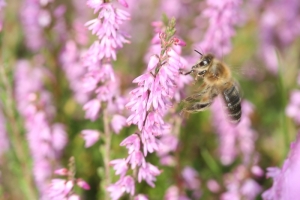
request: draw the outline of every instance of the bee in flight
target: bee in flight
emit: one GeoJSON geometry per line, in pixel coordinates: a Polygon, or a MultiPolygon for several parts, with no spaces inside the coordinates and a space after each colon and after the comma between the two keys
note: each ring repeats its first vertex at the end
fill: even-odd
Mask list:
{"type": "Polygon", "coordinates": [[[217,59],[211,54],[204,55],[196,50],[195,51],[201,55],[200,61],[195,65],[194,65],[190,71],[185,73],[180,73],[186,75],[191,74],[195,74],[195,82],[200,78],[204,80],[198,91],[190,96],[183,100],[184,104],[183,112],[194,113],[202,111],[209,107],[212,103],[215,97],[217,97],[220,93],[223,98],[225,104],[224,107],[226,108],[230,121],[235,124],[239,123],[241,116],[241,99],[239,91],[236,83],[232,77],[230,68],[225,64],[217,59]]]}

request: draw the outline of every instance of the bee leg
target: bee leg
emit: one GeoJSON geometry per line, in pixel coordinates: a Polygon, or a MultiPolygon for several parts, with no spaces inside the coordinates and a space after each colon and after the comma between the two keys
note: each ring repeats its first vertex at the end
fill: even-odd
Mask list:
{"type": "Polygon", "coordinates": [[[208,92],[208,88],[207,90],[204,90],[196,94],[190,96],[184,99],[183,101],[189,103],[195,102],[199,102],[199,101],[202,97],[204,95],[208,92]]]}
{"type": "Polygon", "coordinates": [[[194,70],[190,70],[189,72],[184,73],[184,72],[180,70],[179,73],[183,75],[188,75],[194,72],[194,70]]]}
{"type": "Polygon", "coordinates": [[[194,113],[202,111],[209,107],[212,103],[213,102],[213,98],[211,98],[210,94],[206,93],[199,99],[199,97],[196,102],[191,102],[187,103],[185,107],[184,106],[184,110],[185,112],[194,113]]]}
{"type": "Polygon", "coordinates": [[[208,108],[212,103],[214,99],[218,94],[218,90],[214,87],[205,87],[205,91],[204,89],[203,92],[189,97],[185,100],[186,105],[184,107],[183,111],[185,112],[192,113],[196,113],[204,110],[208,108]]]}
{"type": "Polygon", "coordinates": [[[210,87],[206,86],[208,85],[204,83],[199,87],[200,88],[195,91],[196,93],[190,96],[189,96],[182,101],[189,103],[194,102],[199,102],[204,94],[206,94],[210,89],[210,87]]]}
{"type": "Polygon", "coordinates": [[[183,109],[184,112],[192,113],[196,113],[204,110],[208,108],[212,103],[212,102],[203,103],[199,102],[199,103],[192,104],[183,109]]]}

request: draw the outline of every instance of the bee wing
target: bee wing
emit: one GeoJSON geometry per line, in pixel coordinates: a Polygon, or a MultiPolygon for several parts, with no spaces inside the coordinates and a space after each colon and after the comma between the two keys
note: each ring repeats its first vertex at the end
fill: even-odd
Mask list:
{"type": "Polygon", "coordinates": [[[200,93],[199,93],[192,95],[185,99],[185,104],[183,110],[183,112],[194,113],[202,111],[206,109],[212,104],[213,100],[218,94],[217,90],[216,90],[213,88],[209,87],[208,89],[200,93]]]}
{"type": "Polygon", "coordinates": [[[205,94],[209,92],[211,88],[204,83],[200,86],[200,87],[194,94],[189,96],[182,101],[185,103],[189,103],[198,102],[202,99],[205,94]]]}

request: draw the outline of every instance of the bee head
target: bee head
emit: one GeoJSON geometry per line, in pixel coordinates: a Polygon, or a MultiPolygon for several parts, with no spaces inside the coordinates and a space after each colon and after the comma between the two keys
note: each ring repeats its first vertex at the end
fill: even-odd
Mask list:
{"type": "Polygon", "coordinates": [[[213,57],[214,58],[212,54],[210,54],[204,55],[199,52],[195,50],[197,52],[201,55],[201,59],[200,60],[197,64],[192,67],[192,70],[197,73],[198,76],[203,76],[208,69],[211,65],[213,61],[213,57]]]}

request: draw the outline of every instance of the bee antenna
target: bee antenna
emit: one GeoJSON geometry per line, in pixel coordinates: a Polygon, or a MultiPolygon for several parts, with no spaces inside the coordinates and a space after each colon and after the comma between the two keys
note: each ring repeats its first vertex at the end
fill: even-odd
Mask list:
{"type": "Polygon", "coordinates": [[[201,55],[202,57],[203,55],[203,54],[199,52],[199,51],[195,49],[194,51],[201,55]]]}

